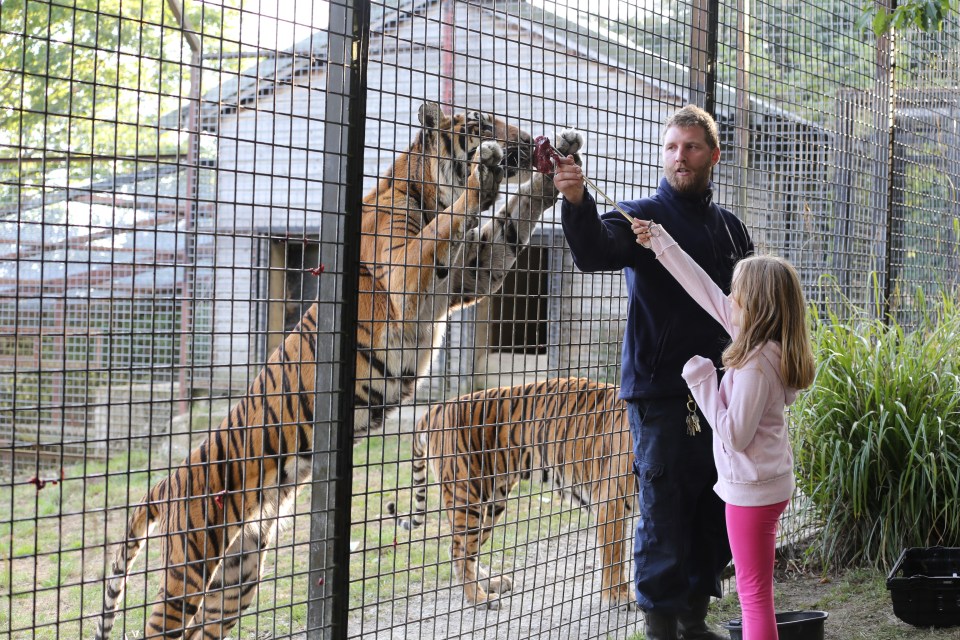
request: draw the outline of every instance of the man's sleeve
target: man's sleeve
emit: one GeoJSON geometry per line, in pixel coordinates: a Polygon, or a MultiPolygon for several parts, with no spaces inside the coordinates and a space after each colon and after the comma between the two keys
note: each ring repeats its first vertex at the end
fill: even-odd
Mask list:
{"type": "Polygon", "coordinates": [[[754,255],[755,249],[752,239],[745,224],[737,218],[741,229],[745,244],[745,248],[743,253],[743,257],[746,257],[754,255]]]}
{"type": "Polygon", "coordinates": [[[631,265],[639,246],[635,244],[634,235],[629,224],[620,214],[599,216],[596,202],[586,189],[581,204],[573,205],[564,198],[561,204],[561,224],[575,265],[584,272],[619,270],[631,265]]]}

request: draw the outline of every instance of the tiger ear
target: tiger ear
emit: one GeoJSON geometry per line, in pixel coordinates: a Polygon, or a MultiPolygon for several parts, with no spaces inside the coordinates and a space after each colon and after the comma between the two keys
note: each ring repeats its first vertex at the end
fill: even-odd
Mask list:
{"type": "Polygon", "coordinates": [[[440,124],[446,117],[438,103],[434,102],[424,102],[419,109],[419,122],[426,128],[438,128],[440,124]]]}

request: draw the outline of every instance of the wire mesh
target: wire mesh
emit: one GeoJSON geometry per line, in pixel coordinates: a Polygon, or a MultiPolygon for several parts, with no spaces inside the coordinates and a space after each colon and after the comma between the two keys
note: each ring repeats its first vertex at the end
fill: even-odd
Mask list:
{"type": "MultiPolygon", "coordinates": [[[[661,124],[687,101],[709,106],[718,120],[724,157],[714,175],[717,201],[744,220],[759,250],[783,255],[798,267],[809,301],[844,315],[843,301],[911,323],[921,297],[949,291],[958,284],[958,28],[953,18],[940,33],[877,38],[855,30],[860,2],[620,1],[383,0],[366,3],[25,0],[0,4],[0,414],[0,632],[15,638],[93,638],[102,619],[114,555],[127,537],[144,547],[119,599],[111,637],[138,637],[222,616],[236,638],[537,637],[637,637],[643,615],[628,608],[635,513],[629,434],[616,394],[627,305],[621,273],[580,273],[570,255],[548,185],[523,168],[534,135],[561,143],[568,127],[581,132],[583,170],[610,197],[623,201],[652,193],[661,175],[661,124]],[[489,207],[490,185],[468,183],[468,155],[485,136],[499,139],[507,175],[489,207]],[[154,537],[127,525],[151,487],[159,522],[154,537]],[[218,443],[237,452],[233,464],[209,464],[218,443]],[[505,212],[514,217],[521,250],[499,225],[505,212]],[[286,496],[292,504],[279,516],[268,504],[286,496]],[[564,386],[567,377],[588,379],[596,387],[564,386]],[[185,575],[191,587],[179,597],[173,584],[185,575]],[[439,213],[459,198],[469,210],[439,213]]],[[[801,545],[817,524],[800,495],[780,523],[783,546],[801,545]]]]}

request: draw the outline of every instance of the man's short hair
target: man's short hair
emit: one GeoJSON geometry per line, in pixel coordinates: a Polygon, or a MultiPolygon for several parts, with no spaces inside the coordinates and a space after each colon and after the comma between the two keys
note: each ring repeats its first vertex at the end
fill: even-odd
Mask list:
{"type": "Polygon", "coordinates": [[[664,136],[671,127],[699,127],[703,129],[705,133],[707,141],[711,149],[719,148],[719,140],[717,124],[714,119],[709,113],[697,106],[692,104],[688,104],[675,112],[670,116],[664,124],[663,131],[664,136]]]}

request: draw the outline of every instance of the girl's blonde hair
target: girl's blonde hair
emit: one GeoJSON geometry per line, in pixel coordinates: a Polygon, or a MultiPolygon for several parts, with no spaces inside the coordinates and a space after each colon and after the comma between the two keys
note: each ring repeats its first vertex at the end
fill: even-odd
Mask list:
{"type": "Polygon", "coordinates": [[[815,373],[815,364],[806,317],[806,305],[799,278],[793,266],[787,261],[775,256],[751,256],[736,264],[732,280],[731,295],[741,308],[739,336],[724,351],[722,360],[725,367],[734,368],[742,366],[755,349],[770,340],[779,342],[782,349],[780,368],[785,385],[797,389],[805,388],[812,384],[815,373]]]}

